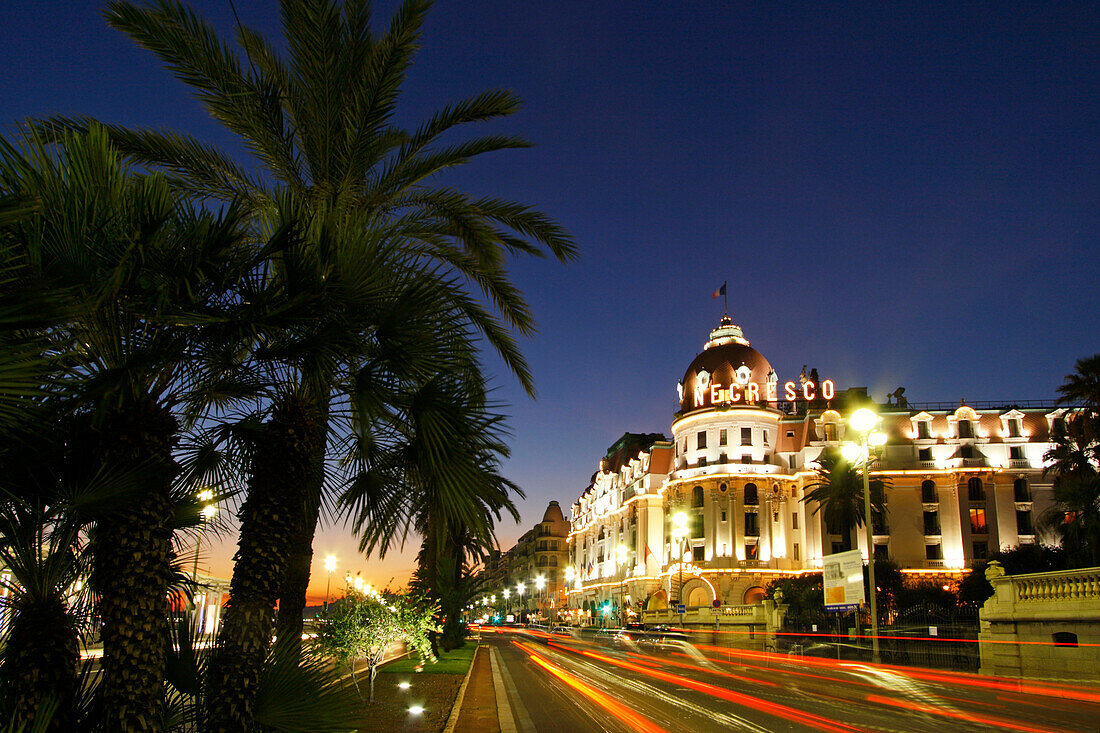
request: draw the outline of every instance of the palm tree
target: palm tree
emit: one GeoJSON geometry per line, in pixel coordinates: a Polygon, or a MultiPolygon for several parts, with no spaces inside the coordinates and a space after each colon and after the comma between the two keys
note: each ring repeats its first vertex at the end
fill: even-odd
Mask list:
{"type": "MultiPolygon", "coordinates": [[[[135,160],[164,172],[179,190],[214,199],[243,201],[254,217],[256,230],[269,234],[294,211],[303,245],[270,268],[266,285],[312,299],[317,315],[337,302],[305,287],[330,282],[337,268],[317,234],[329,232],[328,243],[367,231],[379,245],[398,252],[406,270],[429,263],[438,270],[432,282],[445,282],[456,299],[452,309],[497,352],[529,392],[532,378],[509,330],[530,335],[534,324],[522,297],[506,277],[507,256],[552,254],[563,261],[575,257],[575,244],[561,228],[532,208],[496,198],[474,198],[434,181],[440,173],[484,153],[527,146],[526,141],[507,135],[489,135],[448,145],[440,140],[457,127],[510,115],[520,106],[513,94],[495,90],[449,105],[411,132],[393,124],[399,92],[416,47],[420,28],[430,3],[420,0],[402,2],[385,34],[373,34],[369,4],[356,0],[339,5],[331,0],[284,0],[281,5],[288,56],[284,60],[262,36],[241,27],[236,37],[247,64],[206,24],[183,6],[166,1],[150,8],[119,2],[108,5],[108,21],[154,53],[182,80],[191,86],[215,119],[239,136],[258,161],[263,175],[254,177],[224,154],[186,135],[110,128],[112,139],[135,160]],[[465,291],[463,283],[479,290],[497,312],[488,314],[465,291]],[[313,264],[316,269],[295,266],[296,259],[313,264]]],[[[313,404],[279,414],[299,416],[303,424],[287,425],[287,431],[317,430],[307,441],[290,441],[268,429],[265,440],[303,452],[295,466],[313,465],[292,499],[297,518],[290,543],[278,565],[295,587],[280,590],[280,603],[290,624],[304,594],[323,479],[323,460],[333,396],[340,393],[341,370],[323,357],[331,352],[321,332],[315,334],[314,349],[296,349],[296,360],[279,371],[286,382],[277,392],[280,397],[313,404]]],[[[243,530],[233,587],[244,588],[235,578],[243,566],[255,567],[261,561],[244,557],[254,548],[242,538],[246,532],[270,533],[262,520],[271,514],[247,507],[256,492],[281,490],[265,482],[280,476],[276,466],[260,467],[261,456],[291,460],[274,450],[257,450],[242,519],[261,526],[243,530]]],[[[246,726],[249,718],[246,688],[241,698],[213,716],[225,725],[246,726]]],[[[245,632],[230,617],[243,601],[233,600],[225,618],[225,650],[251,648],[241,635],[232,643],[227,637],[245,632]]],[[[247,679],[214,675],[225,699],[247,679]]],[[[50,129],[84,129],[88,121],[57,119],[45,125],[50,129]]],[[[262,614],[249,612],[252,639],[261,639],[262,614]]],[[[348,353],[345,365],[359,359],[348,353]]],[[[303,322],[283,324],[294,330],[303,322]]]]}
{"type": "Polygon", "coordinates": [[[1100,565],[1100,472],[1096,469],[1100,458],[1100,354],[1077,360],[1075,372],[1067,376],[1060,389],[1059,403],[1072,405],[1065,415],[1063,430],[1054,431],[1051,438],[1052,446],[1044,457],[1048,464],[1046,471],[1055,474],[1052,484],[1055,503],[1043,516],[1043,524],[1060,537],[1070,563],[1075,566],[1100,565]]]}
{"type": "MultiPolygon", "coordinates": [[[[852,532],[866,522],[863,498],[863,479],[859,467],[847,461],[838,452],[827,450],[818,458],[815,481],[806,487],[803,501],[807,503],[814,502],[813,514],[821,511],[828,533],[843,535],[843,550],[852,550],[852,532]]],[[[885,497],[886,481],[873,477],[870,482],[872,513],[877,517],[884,517],[886,512],[885,497]]]]}
{"type": "Polygon", "coordinates": [[[75,483],[86,484],[97,474],[134,477],[90,527],[91,585],[97,596],[104,648],[101,689],[107,726],[125,730],[148,730],[159,725],[168,606],[167,589],[172,578],[173,484],[177,471],[172,452],[180,429],[171,407],[189,387],[187,370],[193,333],[214,313],[213,303],[235,277],[238,242],[231,213],[227,219],[182,209],[162,176],[135,176],[121,162],[102,129],[92,128],[86,135],[65,135],[57,151],[32,140],[21,149],[0,143],[0,198],[35,202],[35,213],[6,223],[0,236],[27,266],[28,287],[67,305],[66,318],[40,327],[37,334],[58,345],[66,358],[54,370],[71,395],[64,413],[74,415],[73,464],[84,468],[75,483]]]}

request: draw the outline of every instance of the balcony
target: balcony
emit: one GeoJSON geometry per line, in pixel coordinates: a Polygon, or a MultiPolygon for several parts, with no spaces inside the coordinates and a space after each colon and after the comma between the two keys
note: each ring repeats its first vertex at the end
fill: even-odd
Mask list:
{"type": "Polygon", "coordinates": [[[1031,467],[1031,462],[1027,459],[1020,459],[1009,459],[1008,464],[1008,468],[1015,468],[1026,469],[1031,467]]]}

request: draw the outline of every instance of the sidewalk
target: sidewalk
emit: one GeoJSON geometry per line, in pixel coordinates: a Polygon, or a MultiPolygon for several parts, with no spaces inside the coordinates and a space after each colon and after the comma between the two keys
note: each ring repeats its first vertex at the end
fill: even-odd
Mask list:
{"type": "Polygon", "coordinates": [[[490,658],[490,647],[480,645],[474,659],[472,669],[455,727],[453,733],[499,733],[501,729],[498,722],[497,703],[490,658]]]}

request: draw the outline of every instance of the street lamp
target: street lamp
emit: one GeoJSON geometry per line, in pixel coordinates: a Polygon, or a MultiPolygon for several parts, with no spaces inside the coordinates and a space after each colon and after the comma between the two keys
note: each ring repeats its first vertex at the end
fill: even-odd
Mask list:
{"type": "Polygon", "coordinates": [[[524,608],[523,601],[523,597],[525,589],[525,583],[519,582],[516,586],[516,591],[518,595],[519,599],[518,604],[520,608],[520,612],[521,616],[525,607],[524,608]]]}
{"type": "Polygon", "coordinates": [[[545,596],[544,591],[546,584],[546,578],[542,575],[537,576],[535,581],[536,589],[539,593],[539,598],[536,603],[536,607],[540,621],[542,617],[542,610],[539,606],[545,606],[545,596]]]}
{"type": "MultiPolygon", "coordinates": [[[[683,601],[682,595],[684,542],[687,536],[687,528],[688,518],[685,512],[679,511],[672,518],[673,523],[672,540],[678,543],[680,564],[679,569],[679,585],[676,604],[682,605],[683,601]]],[[[681,612],[681,626],[683,626],[683,615],[681,612]]]]}
{"type": "Polygon", "coordinates": [[[886,435],[880,431],[874,430],[881,418],[868,408],[860,408],[853,413],[849,419],[849,426],[860,435],[861,445],[848,443],[842,449],[842,454],[851,462],[862,459],[863,465],[862,469],[865,534],[868,556],[869,602],[871,615],[872,661],[876,664],[881,663],[878,629],[877,593],[874,563],[874,549],[869,479],[870,461],[870,445],[879,446],[886,444],[886,435]]]}
{"type": "MultiPolygon", "coordinates": [[[[217,510],[216,506],[212,503],[214,496],[213,490],[209,489],[203,489],[196,494],[196,498],[204,504],[200,511],[200,519],[199,533],[197,538],[193,565],[192,580],[192,584],[197,584],[197,568],[201,546],[206,524],[213,519],[216,514],[217,510]]],[[[191,604],[192,608],[198,606],[194,597],[191,597],[191,604]]]]}
{"type": "Polygon", "coordinates": [[[619,571],[620,579],[620,592],[619,607],[620,627],[625,627],[625,610],[624,606],[625,592],[624,584],[626,564],[627,564],[628,550],[624,544],[619,544],[616,549],[616,563],[619,571]]]}
{"type": "Polygon", "coordinates": [[[326,610],[329,603],[331,582],[331,577],[336,568],[337,558],[333,555],[328,555],[325,560],[325,568],[327,573],[326,596],[324,606],[326,610]]]}

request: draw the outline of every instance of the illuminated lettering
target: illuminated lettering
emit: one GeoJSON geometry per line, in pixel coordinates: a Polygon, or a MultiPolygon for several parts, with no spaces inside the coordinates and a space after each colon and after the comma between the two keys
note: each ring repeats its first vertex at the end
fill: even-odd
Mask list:
{"type": "Polygon", "coordinates": [[[835,395],[835,386],[833,380],[824,380],[821,385],[822,395],[826,400],[831,400],[835,395]]]}
{"type": "Polygon", "coordinates": [[[740,402],[742,395],[740,390],[736,388],[736,385],[731,385],[730,392],[730,402],[740,402]]]}
{"type": "Polygon", "coordinates": [[[720,383],[712,382],[710,388],[710,399],[712,404],[720,401],[720,396],[722,391],[720,383]]]}
{"type": "Polygon", "coordinates": [[[765,388],[766,400],[772,402],[777,401],[777,383],[768,381],[766,384],[765,388]]]}
{"type": "Polygon", "coordinates": [[[815,397],[815,385],[812,381],[808,381],[803,384],[803,393],[804,399],[808,401],[812,401],[815,397]]]}
{"type": "Polygon", "coordinates": [[[759,384],[751,381],[746,387],[745,396],[746,402],[758,402],[760,398],[759,391],[759,384]]]}
{"type": "Polygon", "coordinates": [[[795,391],[795,383],[791,381],[787,381],[784,385],[785,393],[785,397],[787,401],[794,401],[797,399],[797,395],[795,391]]]}
{"type": "Polygon", "coordinates": [[[697,381],[693,390],[694,406],[698,407],[702,405],[704,401],[704,387],[697,381]]]}

